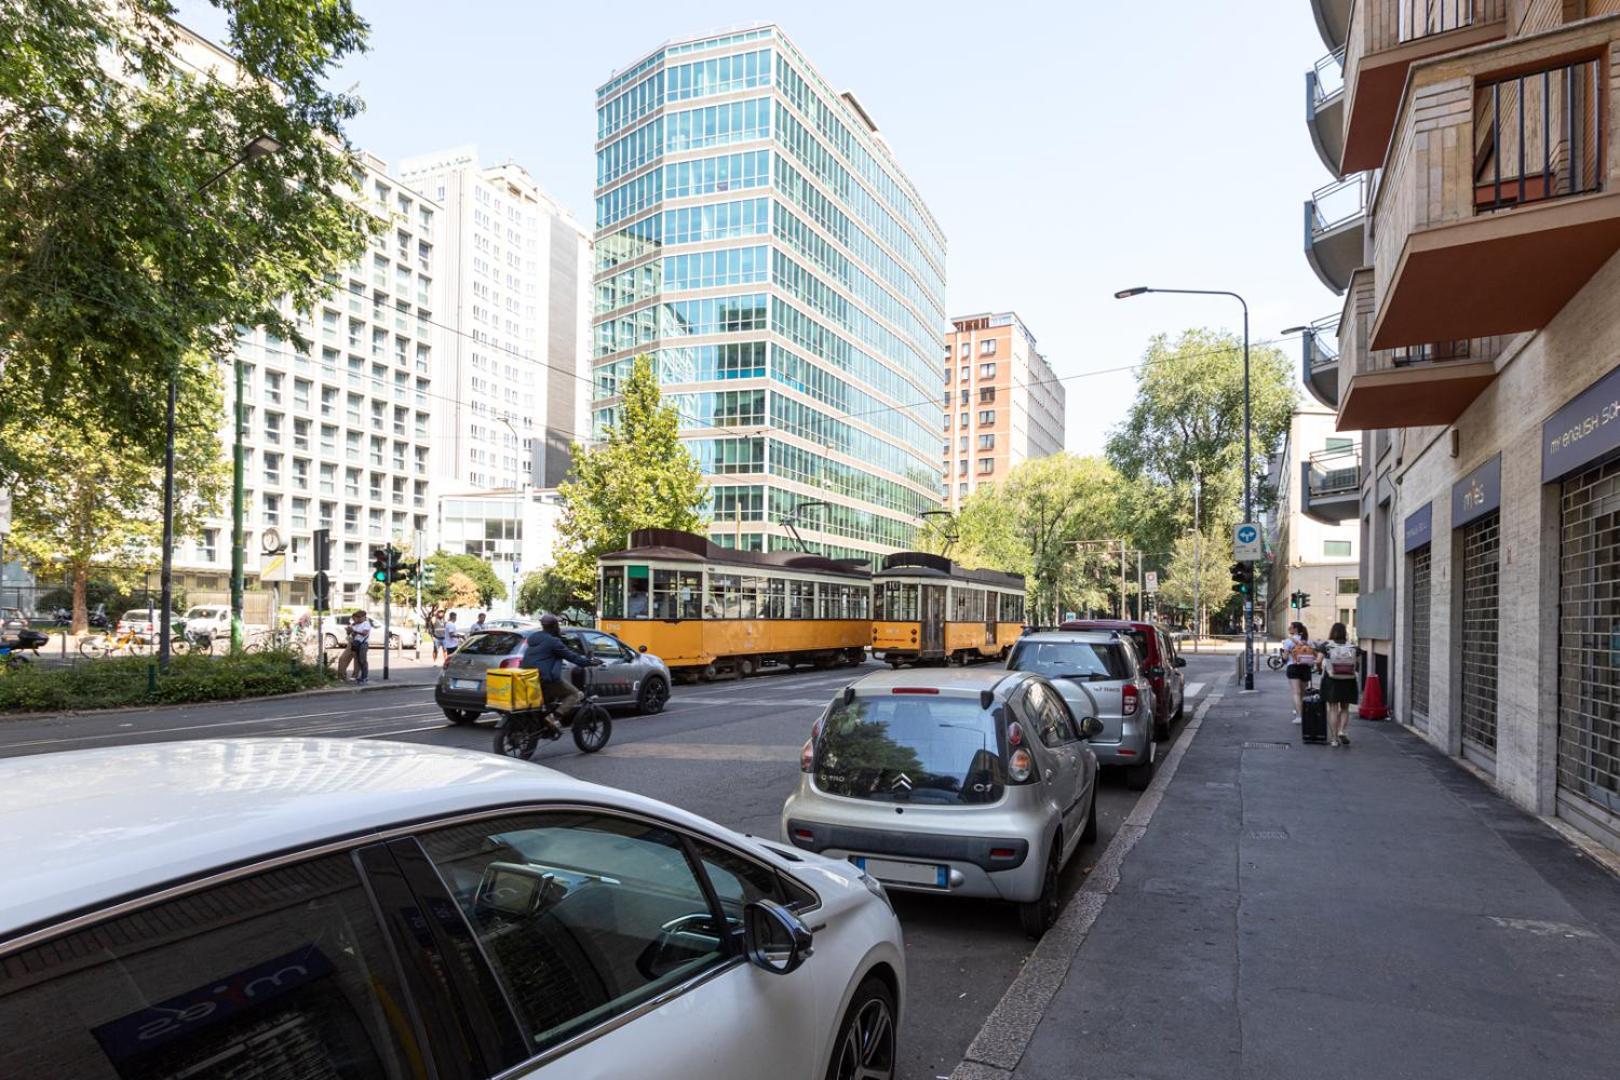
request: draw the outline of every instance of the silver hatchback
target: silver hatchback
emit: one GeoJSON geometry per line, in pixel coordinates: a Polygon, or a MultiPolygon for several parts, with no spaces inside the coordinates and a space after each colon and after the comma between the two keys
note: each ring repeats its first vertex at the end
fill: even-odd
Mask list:
{"type": "MultiPolygon", "coordinates": [[[[642,715],[661,712],[669,698],[672,681],[667,666],[657,655],[632,650],[613,635],[592,629],[565,628],[562,636],[573,650],[602,661],[602,666],[583,669],[584,685],[596,694],[599,703],[609,706],[634,706],[642,715]]],[[[484,675],[492,667],[519,667],[530,631],[513,628],[498,628],[472,633],[446,661],[435,686],[435,702],[455,724],[472,724],[487,709],[484,675]]],[[[577,669],[565,662],[569,678],[577,669]]]]}
{"type": "Polygon", "coordinates": [[[1010,670],[1034,671],[1051,679],[1076,715],[1095,715],[1104,730],[1089,742],[1101,764],[1124,767],[1130,788],[1143,791],[1151,781],[1156,761],[1156,744],[1153,736],[1154,692],[1129,635],[1110,631],[1057,631],[1031,634],[1018,640],[1006,664],[1010,670]]]}
{"type": "Polygon", "coordinates": [[[1094,840],[1097,761],[1086,741],[1102,730],[1097,720],[1073,714],[1051,682],[1038,674],[980,668],[955,671],[923,669],[873,673],[844,688],[818,719],[802,751],[800,784],[782,810],[783,839],[800,848],[851,861],[890,889],[1006,900],[1018,904],[1025,931],[1039,938],[1059,911],[1059,873],[1082,843],[1094,840]]]}

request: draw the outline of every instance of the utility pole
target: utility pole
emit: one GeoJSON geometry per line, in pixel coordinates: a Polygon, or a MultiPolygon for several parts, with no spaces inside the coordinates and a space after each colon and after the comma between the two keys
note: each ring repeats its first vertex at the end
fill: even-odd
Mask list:
{"type": "Polygon", "coordinates": [[[1127,593],[1127,549],[1125,540],[1121,538],[1119,542],[1120,556],[1120,590],[1119,617],[1123,622],[1128,616],[1127,593]]]}
{"type": "Polygon", "coordinates": [[[1194,547],[1195,561],[1193,627],[1194,650],[1197,651],[1202,632],[1201,581],[1202,566],[1201,559],[1201,469],[1195,462],[1194,467],[1194,547]]]}

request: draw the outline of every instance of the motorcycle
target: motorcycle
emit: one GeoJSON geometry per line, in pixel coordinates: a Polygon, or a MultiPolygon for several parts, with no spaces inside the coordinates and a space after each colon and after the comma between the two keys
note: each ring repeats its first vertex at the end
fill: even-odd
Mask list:
{"type": "Polygon", "coordinates": [[[8,671],[38,659],[38,650],[49,642],[49,635],[35,630],[26,628],[19,631],[15,641],[0,643],[0,662],[8,671]],[[32,657],[26,654],[33,652],[32,657]]]}

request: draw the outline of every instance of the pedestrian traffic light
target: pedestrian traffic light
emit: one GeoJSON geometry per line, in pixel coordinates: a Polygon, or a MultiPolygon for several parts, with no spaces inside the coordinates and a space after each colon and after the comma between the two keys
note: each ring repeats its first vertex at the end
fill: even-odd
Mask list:
{"type": "Polygon", "coordinates": [[[387,547],[372,548],[373,580],[380,583],[385,583],[389,580],[388,576],[389,566],[389,553],[391,549],[387,547]]]}

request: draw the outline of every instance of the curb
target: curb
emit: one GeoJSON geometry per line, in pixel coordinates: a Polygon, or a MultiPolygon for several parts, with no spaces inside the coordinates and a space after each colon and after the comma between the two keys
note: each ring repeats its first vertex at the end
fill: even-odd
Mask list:
{"type": "Polygon", "coordinates": [[[176,703],[160,703],[122,706],[103,709],[73,710],[61,712],[29,712],[0,714],[0,724],[32,720],[63,720],[116,715],[167,708],[179,709],[184,708],[265,702],[331,695],[407,689],[432,689],[436,683],[398,682],[361,685],[346,685],[315,688],[285,693],[233,699],[218,699],[176,703]]]}
{"type": "Polygon", "coordinates": [[[1203,700],[1162,765],[1081,886],[1065,906],[1054,926],[1039,941],[1019,974],[991,1012],[969,1046],[961,1063],[949,1075],[949,1080],[1007,1080],[1021,1060],[1049,1004],[1061,986],[1098,916],[1119,882],[1122,862],[1147,830],[1185,754],[1210,709],[1222,700],[1225,692],[1212,690],[1203,700]]]}

